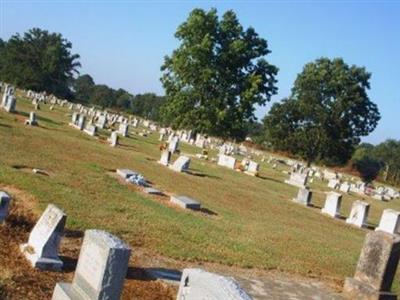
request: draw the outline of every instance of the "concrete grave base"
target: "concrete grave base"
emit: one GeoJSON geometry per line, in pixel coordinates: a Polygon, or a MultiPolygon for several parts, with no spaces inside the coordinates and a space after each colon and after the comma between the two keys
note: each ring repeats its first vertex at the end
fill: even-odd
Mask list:
{"type": "Polygon", "coordinates": [[[346,278],[344,285],[343,291],[348,299],[369,300],[397,300],[397,295],[389,292],[379,292],[369,285],[359,281],[353,278],[346,278]]]}
{"type": "Polygon", "coordinates": [[[40,257],[35,253],[30,253],[31,251],[31,247],[27,244],[21,244],[20,247],[21,252],[25,255],[26,259],[30,262],[33,267],[42,270],[61,271],[63,266],[63,262],[58,258],[52,258],[40,257]]]}

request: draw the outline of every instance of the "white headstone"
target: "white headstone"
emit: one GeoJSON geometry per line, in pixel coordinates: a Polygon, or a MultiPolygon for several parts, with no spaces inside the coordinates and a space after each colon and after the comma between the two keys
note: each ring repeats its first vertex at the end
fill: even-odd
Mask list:
{"type": "Polygon", "coordinates": [[[181,156],[169,167],[173,170],[179,172],[187,171],[189,169],[190,163],[190,158],[186,156],[181,156]]]}
{"type": "Polygon", "coordinates": [[[342,195],[338,193],[334,192],[328,192],[326,198],[324,208],[320,211],[323,213],[331,216],[332,217],[336,218],[340,217],[340,210],[342,198],[342,195]]]}
{"type": "Polygon", "coordinates": [[[112,147],[116,147],[118,144],[118,135],[116,131],[113,131],[111,134],[109,141],[110,142],[110,146],[112,147]]]}
{"type": "Polygon", "coordinates": [[[300,188],[298,192],[297,196],[293,201],[306,206],[310,206],[311,203],[312,193],[309,189],[305,188],[300,188]]]}
{"type": "Polygon", "coordinates": [[[168,166],[171,158],[171,152],[169,150],[166,150],[162,151],[160,160],[158,162],[163,165],[166,166],[168,166]]]}
{"type": "Polygon", "coordinates": [[[186,196],[170,196],[170,201],[175,204],[179,205],[181,207],[186,209],[199,210],[201,209],[201,206],[200,202],[186,196]]]}
{"type": "Polygon", "coordinates": [[[302,188],[303,188],[306,186],[308,177],[307,174],[303,174],[294,172],[290,174],[290,176],[289,180],[285,180],[285,183],[302,188]]]}
{"type": "Polygon", "coordinates": [[[207,272],[200,269],[184,269],[182,275],[178,293],[177,300],[243,300],[251,300],[252,298],[243,290],[241,288],[237,282],[232,278],[225,277],[217,274],[207,272]]]}
{"type": "Polygon", "coordinates": [[[53,293],[52,300],[91,300],[120,299],[121,294],[128,267],[131,250],[124,242],[107,232],[99,230],[86,230],[76,269],[72,284],[64,283],[57,283],[53,293]]]}
{"type": "Polygon", "coordinates": [[[400,212],[392,209],[385,209],[382,214],[379,225],[376,229],[376,231],[381,231],[392,234],[400,234],[400,212]]]}
{"type": "Polygon", "coordinates": [[[368,203],[361,201],[357,200],[353,202],[352,208],[349,216],[346,220],[346,223],[359,227],[367,226],[366,222],[368,217],[369,209],[370,205],[368,203]]]}
{"type": "Polygon", "coordinates": [[[328,182],[328,187],[332,189],[336,189],[339,188],[340,182],[338,179],[330,179],[328,182]]]}
{"type": "Polygon", "coordinates": [[[129,125],[125,123],[121,123],[119,126],[119,131],[118,131],[121,136],[126,137],[128,136],[129,125]]]}
{"type": "Polygon", "coordinates": [[[221,154],[219,154],[218,163],[218,165],[230,168],[231,169],[235,169],[236,161],[237,160],[233,157],[227,155],[221,154]]]}
{"type": "Polygon", "coordinates": [[[53,204],[49,204],[44,212],[32,230],[29,237],[27,244],[22,244],[20,248],[32,265],[34,267],[45,270],[61,270],[63,264],[58,255],[58,248],[63,233],[67,215],[53,204]]]}

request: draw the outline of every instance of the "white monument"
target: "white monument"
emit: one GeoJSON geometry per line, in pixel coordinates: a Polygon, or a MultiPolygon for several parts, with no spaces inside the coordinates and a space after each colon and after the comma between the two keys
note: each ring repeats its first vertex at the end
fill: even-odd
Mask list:
{"type": "Polygon", "coordinates": [[[379,225],[375,230],[377,231],[381,231],[392,234],[400,234],[400,212],[392,209],[385,209],[382,214],[379,225]]]}
{"type": "Polygon", "coordinates": [[[346,223],[351,224],[358,227],[364,227],[368,225],[366,224],[367,220],[370,206],[368,203],[361,201],[357,200],[353,202],[352,208],[349,216],[346,220],[346,223]]]}
{"type": "Polygon", "coordinates": [[[340,210],[342,198],[342,195],[338,193],[334,192],[328,192],[326,198],[324,207],[321,211],[321,212],[330,216],[334,218],[339,218],[340,216],[340,210]]]}

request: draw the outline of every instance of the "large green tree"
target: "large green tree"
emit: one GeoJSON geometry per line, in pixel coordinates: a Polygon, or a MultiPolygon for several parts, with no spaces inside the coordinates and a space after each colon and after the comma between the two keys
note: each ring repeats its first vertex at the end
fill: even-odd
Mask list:
{"type": "Polygon", "coordinates": [[[276,150],[283,150],[299,156],[309,163],[319,160],[329,164],[344,164],[350,159],[355,147],[360,143],[360,137],[367,135],[375,129],[380,118],[377,105],[369,99],[367,91],[370,87],[369,80],[371,75],[363,67],[349,66],[340,58],[332,59],[322,58],[306,65],[295,81],[291,96],[280,103],[274,104],[264,120],[266,135],[269,141],[276,150]]]}
{"type": "Polygon", "coordinates": [[[88,103],[89,101],[95,85],[95,83],[93,79],[90,75],[86,74],[80,76],[73,81],[74,99],[78,102],[84,103],[88,103]]]}
{"type": "Polygon", "coordinates": [[[81,65],[78,61],[79,55],[71,53],[72,44],[58,33],[51,33],[34,27],[22,36],[18,34],[14,35],[2,46],[0,64],[0,80],[12,83],[22,88],[38,91],[45,91],[56,95],[60,97],[67,97],[71,96],[70,86],[72,83],[73,75],[77,72],[77,68],[81,65]]]}
{"type": "Polygon", "coordinates": [[[194,9],[186,21],[178,27],[175,37],[180,41],[180,45],[170,56],[166,56],[162,67],[163,75],[161,79],[166,93],[167,101],[161,111],[163,120],[176,128],[187,128],[195,131],[225,138],[245,138],[248,121],[255,121],[254,111],[256,104],[264,105],[277,90],[275,77],[278,71],[276,67],[268,63],[264,57],[270,52],[266,40],[259,37],[253,28],[243,29],[233,11],[227,11],[220,20],[215,9],[207,11],[200,9],[194,9]]]}

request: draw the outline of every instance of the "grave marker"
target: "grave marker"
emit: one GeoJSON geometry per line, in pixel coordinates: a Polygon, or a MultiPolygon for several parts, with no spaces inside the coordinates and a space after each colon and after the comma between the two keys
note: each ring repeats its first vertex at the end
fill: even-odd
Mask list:
{"type": "Polygon", "coordinates": [[[6,192],[2,191],[0,191],[0,224],[4,222],[8,215],[9,203],[10,205],[11,198],[6,192]]]}

